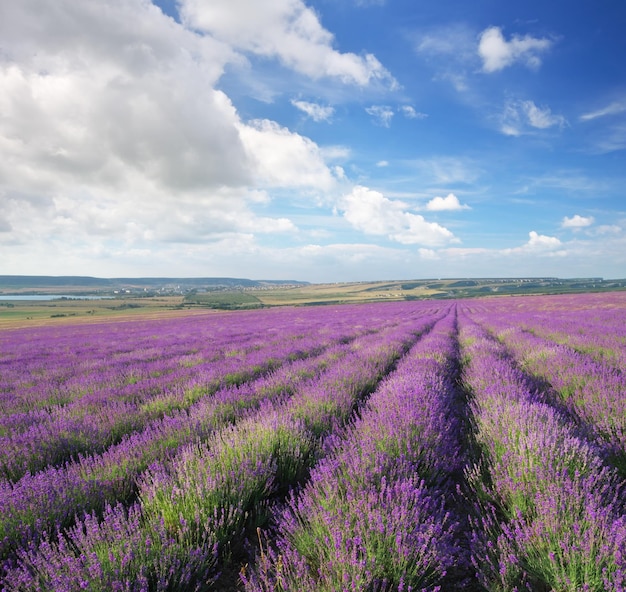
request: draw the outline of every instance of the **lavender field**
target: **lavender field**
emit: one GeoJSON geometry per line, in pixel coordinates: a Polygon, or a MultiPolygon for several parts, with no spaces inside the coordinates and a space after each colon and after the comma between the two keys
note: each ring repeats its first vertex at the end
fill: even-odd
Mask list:
{"type": "Polygon", "coordinates": [[[543,592],[626,591],[626,293],[613,293],[388,303],[260,310],[154,319],[9,329],[0,331],[0,581],[5,591],[179,591],[200,590],[360,592],[449,590],[543,592]]]}

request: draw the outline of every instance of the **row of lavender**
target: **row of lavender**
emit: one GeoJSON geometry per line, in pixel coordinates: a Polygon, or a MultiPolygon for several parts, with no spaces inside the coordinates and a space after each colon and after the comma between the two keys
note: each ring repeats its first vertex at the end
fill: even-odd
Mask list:
{"type": "Polygon", "coordinates": [[[522,299],[515,299],[506,308],[501,301],[490,302],[489,306],[478,307],[472,316],[508,349],[520,368],[553,389],[552,398],[556,404],[561,405],[575,422],[587,431],[587,435],[599,445],[612,463],[626,476],[626,317],[618,305],[626,300],[621,292],[611,296],[582,295],[577,298],[575,307],[571,296],[558,298],[557,302],[547,296],[534,301],[533,307],[522,299]]]}
{"type": "Polygon", "coordinates": [[[314,469],[305,488],[276,509],[274,530],[262,538],[255,568],[242,576],[249,592],[299,590],[316,590],[320,592],[380,590],[430,590],[443,584],[459,589],[471,580],[467,547],[463,544],[464,520],[459,511],[455,485],[468,461],[462,440],[461,395],[454,383],[458,369],[455,314],[451,310],[408,353],[374,393],[355,422],[328,442],[329,453],[314,469]]]}
{"type": "MultiPolygon", "coordinates": [[[[223,587],[251,590],[481,590],[594,591],[626,589],[626,524],[623,455],[624,383],[622,379],[626,298],[619,294],[600,296],[488,299],[455,304],[407,303],[301,311],[261,311],[244,317],[259,324],[241,326],[212,358],[217,365],[243,352],[238,366],[190,391],[178,384],[191,400],[163,411],[112,443],[81,458],[70,452],[66,461],[0,484],[0,530],[4,563],[3,590],[202,590],[223,587]],[[292,346],[287,354],[267,334],[271,326],[292,346]],[[571,321],[573,314],[582,321],[573,335],[571,321]],[[247,565],[240,579],[234,575],[241,565],[247,565]]],[[[88,393],[78,390],[59,404],[39,406],[49,411],[80,405],[88,393]]],[[[210,331],[227,333],[243,315],[225,315],[210,331]]],[[[173,322],[167,328],[180,346],[202,327],[198,325],[186,335],[173,322]]],[[[39,411],[35,406],[20,412],[15,390],[7,402],[7,416],[39,411]]],[[[132,336],[118,351],[132,359],[132,336]]],[[[146,396],[168,398],[172,389],[164,378],[164,392],[146,396]]],[[[145,333],[157,341],[156,325],[145,333]]],[[[97,365],[85,356],[85,368],[97,365]]]]}
{"type": "Polygon", "coordinates": [[[267,314],[258,318],[236,317],[221,325],[218,317],[207,317],[200,323],[196,317],[175,321],[100,325],[68,331],[11,332],[3,341],[0,427],[0,472],[8,481],[16,481],[28,472],[35,472],[49,465],[57,465],[78,454],[99,452],[120,441],[126,434],[142,430],[165,415],[189,408],[199,399],[225,386],[243,383],[274,369],[286,361],[317,354],[330,344],[353,338],[359,331],[338,318],[333,324],[323,318],[267,314]]]}
{"type": "MultiPolygon", "coordinates": [[[[517,301],[488,300],[459,305],[458,336],[451,325],[451,315],[415,346],[373,396],[363,414],[346,433],[334,440],[332,454],[315,468],[306,487],[274,512],[274,524],[261,543],[255,567],[241,577],[248,592],[311,590],[467,590],[564,592],[626,590],[626,490],[620,457],[608,437],[607,425],[621,425],[625,417],[625,398],[621,371],[612,361],[602,365],[596,356],[561,348],[549,365],[529,364],[539,347],[531,332],[522,330],[541,309],[559,305],[559,299],[534,299],[527,314],[510,314],[517,301]],[[605,415],[577,414],[561,377],[568,371],[581,378],[588,369],[605,378],[601,386],[594,377],[577,383],[577,399],[596,402],[602,392],[605,415]]],[[[610,308],[614,323],[624,322],[626,299],[617,295],[599,302],[610,308]]],[[[561,307],[561,319],[551,310],[551,318],[562,324],[570,311],[561,307]]],[[[597,307],[584,308],[585,296],[581,307],[589,317],[598,318],[597,307]]],[[[612,348],[624,348],[614,336],[612,348]]]]}
{"type": "Polygon", "coordinates": [[[562,295],[557,297],[511,298],[508,302],[496,300],[490,303],[487,309],[479,305],[479,309],[489,310],[491,315],[503,316],[509,320],[509,324],[544,337],[554,342],[567,345],[578,352],[585,353],[595,360],[623,370],[626,366],[626,319],[623,314],[624,294],[619,292],[608,294],[592,294],[562,295]]]}
{"type": "MultiPolygon", "coordinates": [[[[316,322],[324,324],[313,350],[322,355],[289,363],[264,378],[203,396],[188,412],[162,418],[159,428],[137,432],[103,454],[78,459],[4,485],[1,523],[9,589],[80,589],[85,582],[107,589],[127,588],[188,589],[193,582],[202,587],[215,571],[216,550],[234,544],[243,527],[262,517],[265,501],[294,484],[317,458],[320,438],[347,419],[360,398],[370,390],[419,332],[432,323],[438,307],[403,307],[380,309],[369,307],[343,308],[341,317],[333,308],[321,314],[286,312],[285,326],[295,326],[303,315],[312,329],[316,322]],[[97,511],[78,521],[67,536],[57,534],[60,511],[65,525],[73,520],[75,512],[104,507],[104,517],[97,511]],[[128,507],[113,504],[120,495],[120,481],[122,492],[140,484],[139,501],[128,507]],[[170,450],[146,471],[142,470],[166,446],[170,450]],[[327,334],[333,335],[334,346],[323,346],[327,334]],[[20,569],[10,569],[15,562],[14,553],[18,549],[20,569]]],[[[267,327],[258,322],[254,329],[262,336],[267,327]]],[[[293,341],[285,330],[284,342],[293,341]]],[[[284,359],[293,358],[294,347],[284,359]]]]}
{"type": "MultiPolygon", "coordinates": [[[[525,373],[509,350],[483,327],[467,317],[462,317],[460,336],[462,354],[466,361],[463,374],[466,387],[472,395],[471,408],[475,423],[475,436],[479,454],[468,472],[468,489],[475,504],[470,516],[472,559],[479,581],[489,591],[535,590],[542,591],[622,591],[626,589],[626,524],[624,484],[615,466],[609,462],[603,450],[590,435],[590,427],[572,417],[556,392],[531,374],[525,373]]],[[[486,316],[494,324],[498,318],[486,316]]]]}

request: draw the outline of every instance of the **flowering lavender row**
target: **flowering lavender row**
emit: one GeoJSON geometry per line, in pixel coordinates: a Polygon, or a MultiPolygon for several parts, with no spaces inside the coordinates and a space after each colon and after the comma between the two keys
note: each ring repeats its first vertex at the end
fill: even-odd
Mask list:
{"type": "Polygon", "coordinates": [[[609,365],[622,370],[626,368],[626,317],[619,314],[614,310],[603,311],[602,315],[597,311],[592,310],[573,315],[535,315],[523,323],[522,328],[552,341],[568,346],[581,353],[589,355],[597,362],[609,365]]]}
{"type": "Polygon", "coordinates": [[[607,364],[622,370],[626,367],[626,316],[624,312],[626,305],[626,293],[622,292],[600,294],[585,294],[537,297],[532,299],[522,298],[514,298],[505,302],[500,300],[484,303],[483,309],[492,316],[496,314],[507,319],[522,330],[529,331],[555,342],[567,345],[580,352],[590,355],[595,361],[607,364]]]}
{"type": "MultiPolygon", "coordinates": [[[[385,325],[402,312],[402,308],[391,305],[382,316],[375,306],[344,306],[340,314],[329,308],[324,315],[314,309],[299,309],[243,312],[236,316],[213,314],[173,319],[56,327],[32,328],[0,331],[0,421],[13,414],[52,409],[57,406],[65,406],[84,396],[101,392],[105,387],[123,389],[155,374],[162,376],[181,368],[202,369],[202,365],[235,356],[264,347],[269,343],[317,334],[330,336],[357,333],[385,325]]],[[[37,413],[31,421],[27,417],[15,418],[15,429],[38,421],[37,413]]],[[[131,390],[127,397],[124,392],[116,398],[136,398],[137,394],[131,390]]],[[[10,426],[0,423],[1,429],[7,434],[10,426]]]]}
{"type": "MultiPolygon", "coordinates": [[[[8,592],[14,590],[33,592],[71,592],[85,590],[92,592],[138,592],[195,591],[207,589],[211,581],[209,571],[216,561],[216,550],[202,541],[194,548],[181,545],[179,540],[171,535],[161,521],[146,525],[141,513],[141,508],[137,503],[127,509],[121,503],[112,507],[107,505],[102,519],[94,513],[88,515],[54,543],[46,536],[35,552],[33,547],[24,552],[29,569],[10,571],[4,579],[2,590],[8,592]]],[[[187,526],[181,523],[179,533],[183,536],[188,534],[187,526]]]]}
{"type": "Polygon", "coordinates": [[[579,352],[566,345],[557,344],[519,328],[528,322],[524,315],[511,315],[505,319],[496,314],[478,317],[504,343],[523,370],[547,382],[555,389],[565,405],[575,417],[579,417],[606,442],[607,451],[613,461],[626,476],[626,374],[613,366],[596,361],[587,355],[579,352]]]}
{"type": "Polygon", "coordinates": [[[323,355],[294,361],[253,382],[220,390],[214,396],[202,398],[190,408],[152,422],[142,431],[131,435],[102,453],[79,458],[60,467],[53,466],[35,475],[28,474],[15,484],[0,484],[0,558],[5,557],[12,550],[37,539],[54,528],[70,526],[78,512],[102,509],[106,503],[129,502],[136,494],[136,479],[152,462],[166,458],[185,444],[203,441],[215,430],[229,423],[234,423],[270,401],[283,399],[291,395],[301,381],[314,379],[325,367],[341,358],[348,349],[346,345],[337,345],[327,349],[323,355]]]}
{"type": "Polygon", "coordinates": [[[165,382],[154,387],[154,393],[150,399],[134,403],[115,403],[115,393],[104,396],[94,412],[80,417],[74,417],[74,409],[62,408],[55,418],[44,425],[38,425],[16,435],[0,438],[0,465],[6,477],[14,481],[27,472],[34,472],[50,465],[58,464],[81,453],[96,453],[121,440],[126,434],[142,430],[152,422],[164,416],[186,409],[199,399],[211,395],[220,387],[239,384],[252,380],[278,367],[287,361],[319,353],[327,344],[320,341],[314,334],[311,338],[287,339],[275,342],[262,349],[253,351],[242,357],[232,357],[213,362],[209,368],[187,369],[184,378],[181,372],[175,384],[165,382]]]}
{"type": "MultiPolygon", "coordinates": [[[[107,508],[104,523],[98,523],[94,514],[81,521],[65,536],[59,535],[58,541],[44,534],[42,543],[21,552],[21,568],[9,570],[6,580],[8,589],[47,589],[55,582],[64,582],[54,589],[81,589],[81,582],[90,581],[90,574],[98,572],[104,588],[111,589],[123,583],[124,589],[143,589],[140,582],[149,582],[151,589],[193,589],[193,585],[206,586],[206,573],[213,566],[213,542],[231,539],[248,519],[263,508],[263,500],[301,477],[314,456],[317,438],[323,431],[345,420],[360,395],[371,388],[415,331],[415,317],[404,321],[404,327],[358,339],[349,346],[353,352],[333,365],[317,380],[311,381],[297,392],[288,403],[264,410],[263,417],[252,417],[210,438],[208,443],[184,448],[171,461],[153,466],[142,478],[141,503],[126,510],[120,506],[107,508]],[[162,578],[164,561],[172,561],[176,566],[181,553],[200,559],[192,571],[195,584],[185,575],[184,586],[162,578]],[[113,531],[109,519],[123,533],[132,529],[137,547],[168,550],[130,558],[127,552],[127,540],[111,540],[113,531]],[[103,536],[107,539],[107,558],[92,550],[103,536]],[[141,528],[131,528],[128,523],[138,515],[141,528]],[[320,404],[315,406],[314,389],[320,393],[320,404]],[[72,564],[71,575],[59,565],[72,564]],[[335,397],[321,396],[322,392],[333,391],[335,397]]],[[[384,324],[392,324],[388,316],[384,324]]]]}
{"type": "Polygon", "coordinates": [[[373,388],[394,361],[432,320],[426,319],[417,324],[414,320],[380,334],[361,337],[351,344],[352,351],[316,380],[307,382],[285,403],[265,411],[262,417],[243,422],[220,434],[199,448],[189,448],[165,471],[152,471],[142,485],[141,498],[145,514],[153,519],[163,519],[175,529],[180,520],[196,525],[197,536],[212,537],[222,546],[232,544],[244,527],[263,521],[264,507],[269,499],[284,495],[288,489],[304,477],[318,455],[320,438],[345,422],[361,397],[373,388]]]}
{"type": "Polygon", "coordinates": [[[553,590],[561,592],[624,590],[626,585],[626,558],[623,551],[626,538],[626,518],[623,498],[624,486],[613,469],[604,464],[600,450],[581,436],[570,418],[544,402],[533,390],[535,383],[512,363],[504,347],[463,314],[460,324],[462,354],[466,363],[463,373],[464,379],[474,398],[472,405],[476,423],[476,439],[485,454],[470,473],[475,493],[475,513],[473,517],[472,558],[480,581],[489,591],[534,590],[553,590]]]}
{"type": "Polygon", "coordinates": [[[128,424],[104,449],[97,442],[11,482],[0,478],[0,590],[237,590],[236,571],[250,559],[243,549],[246,538],[260,544],[260,557],[245,570],[248,590],[352,590],[367,591],[461,589],[497,591],[626,591],[626,522],[624,481],[606,458],[607,443],[594,437],[605,418],[586,415],[580,404],[595,383],[592,368],[604,367],[607,376],[621,376],[626,299],[618,294],[472,300],[458,304],[463,351],[455,347],[455,325],[449,302],[420,302],[255,311],[163,320],[56,327],[0,332],[0,437],[17,438],[31,430],[65,424],[70,440],[100,412],[103,422],[119,408],[128,424]],[[565,377],[576,376],[573,391],[548,389],[545,361],[565,377]],[[472,401],[469,411],[455,385],[459,363],[472,401]],[[284,503],[289,490],[310,476],[310,483],[284,503]],[[257,541],[255,527],[269,524],[257,541]],[[359,417],[345,427],[356,408],[359,417]],[[396,370],[381,381],[397,359],[396,370]]]}
{"type": "Polygon", "coordinates": [[[6,432],[22,429],[40,421],[40,410],[54,411],[58,407],[70,406],[84,398],[96,398],[95,407],[106,401],[107,396],[113,396],[114,400],[134,402],[151,393],[154,387],[174,382],[169,375],[174,372],[195,375],[206,373],[215,362],[225,363],[276,342],[310,338],[321,331],[330,336],[336,331],[354,333],[368,329],[355,318],[355,311],[351,310],[345,317],[325,317],[293,313],[252,317],[246,314],[235,319],[217,315],[170,320],[97,325],[88,331],[85,327],[66,327],[64,331],[48,329],[11,331],[0,333],[0,393],[2,429],[6,432]],[[12,425],[5,424],[7,417],[11,417],[12,425]],[[34,412],[34,418],[29,418],[28,411],[34,412]]]}
{"type": "Polygon", "coordinates": [[[2,375],[0,385],[2,417],[20,413],[14,420],[13,428],[18,429],[21,424],[30,425],[28,412],[41,409],[52,411],[55,407],[70,405],[85,396],[94,396],[106,389],[118,389],[117,398],[134,400],[142,395],[141,389],[132,386],[151,376],[158,378],[178,369],[214,361],[227,357],[231,353],[242,353],[254,348],[256,334],[235,325],[228,332],[216,330],[216,319],[182,319],[175,323],[170,320],[57,328],[26,329],[3,332],[0,336],[2,375]]]}
{"type": "Polygon", "coordinates": [[[15,480],[28,471],[33,472],[51,464],[57,464],[82,452],[98,452],[120,440],[125,434],[142,429],[151,421],[173,411],[183,409],[199,398],[215,391],[220,386],[239,383],[253,378],[276,367],[288,359],[314,353],[324,346],[315,334],[311,338],[283,339],[274,342],[261,349],[252,351],[240,356],[231,356],[193,367],[180,368],[164,377],[152,377],[134,385],[150,391],[151,395],[132,401],[119,401],[120,391],[105,386],[92,397],[82,397],[79,410],[75,404],[56,408],[48,416],[48,421],[35,424],[20,432],[0,437],[0,467],[7,478],[15,480]]]}
{"type": "MultiPolygon", "coordinates": [[[[218,347],[211,346],[209,338],[216,329],[214,318],[210,317],[205,327],[196,318],[193,327],[180,326],[188,341],[183,347],[174,326],[150,325],[139,332],[140,344],[147,339],[157,343],[128,355],[129,339],[136,335],[132,332],[120,341],[121,346],[111,349],[110,340],[103,337],[106,333],[99,334],[100,350],[93,341],[85,354],[99,359],[98,365],[92,365],[81,396],[64,405],[55,405],[51,409],[9,414],[3,418],[6,435],[0,437],[0,472],[8,479],[15,481],[28,471],[34,472],[52,464],[58,464],[80,453],[98,452],[119,441],[125,434],[142,429],[151,421],[173,411],[185,408],[201,397],[211,393],[221,386],[249,380],[275,367],[287,359],[311,354],[334,340],[342,340],[356,333],[346,320],[311,318],[305,331],[293,314],[280,319],[270,315],[270,319],[282,321],[274,326],[259,323],[245,333],[237,323],[232,324],[229,342],[224,336],[218,347]],[[105,365],[110,355],[114,358],[121,354],[125,362],[119,367],[114,363],[105,365]],[[155,337],[153,332],[163,330],[163,334],[155,337]],[[157,372],[154,368],[158,362],[161,369],[157,372]],[[243,345],[236,340],[244,336],[243,345]],[[273,332],[277,327],[280,331],[279,336],[273,332]]],[[[59,343],[37,343],[40,349],[47,348],[60,353],[55,359],[47,355],[47,367],[58,382],[60,373],[68,374],[62,388],[75,391],[77,380],[68,378],[73,366],[74,353],[67,353],[69,339],[64,336],[59,343]]],[[[6,370],[10,377],[18,366],[28,376],[45,372],[30,358],[26,358],[23,364],[9,364],[6,370]]],[[[49,396],[49,380],[36,381],[40,398],[49,396]]],[[[32,401],[34,387],[30,387],[23,398],[32,401]]],[[[43,356],[36,347],[30,354],[37,360],[43,356]]],[[[81,335],[79,331],[76,346],[81,352],[81,335]]],[[[361,325],[361,331],[370,330],[361,325]]]]}
{"type": "Polygon", "coordinates": [[[457,364],[454,308],[403,357],[392,374],[387,376],[362,410],[360,417],[343,435],[334,438],[332,452],[313,469],[308,483],[301,493],[292,497],[276,517],[276,533],[259,539],[261,546],[255,568],[243,577],[247,592],[290,591],[305,590],[318,592],[382,590],[432,590],[442,584],[455,582],[458,587],[464,579],[463,568],[469,566],[467,554],[461,543],[460,521],[451,507],[455,481],[460,475],[466,460],[461,437],[458,394],[453,381],[457,364]]]}
{"type": "MultiPolygon", "coordinates": [[[[316,372],[342,355],[341,351],[330,350],[326,359],[291,365],[248,388],[224,390],[215,397],[202,398],[186,412],[179,411],[149,423],[145,432],[133,434],[103,453],[82,458],[65,466],[51,467],[35,475],[27,475],[14,485],[5,482],[0,485],[0,555],[4,555],[18,544],[37,536],[54,524],[67,525],[77,511],[100,507],[104,502],[130,498],[135,490],[135,477],[149,462],[186,442],[204,437],[215,427],[240,415],[247,409],[259,404],[259,398],[273,396],[273,392],[289,392],[301,377],[310,377],[310,371],[316,372]]],[[[307,353],[317,353],[330,341],[349,342],[357,332],[371,332],[376,326],[394,322],[394,315],[370,315],[374,326],[363,326],[361,317],[357,320],[347,314],[340,319],[336,314],[328,318],[318,314],[316,318],[306,319],[308,327],[320,327],[319,333],[295,340],[285,336],[282,358],[289,359],[302,357],[307,353]]],[[[283,322],[301,330],[304,321],[287,314],[283,322]]],[[[194,383],[200,388],[203,384],[201,374],[194,383]]],[[[229,347],[232,351],[237,345],[237,341],[231,341],[229,347]]],[[[260,331],[266,329],[268,324],[259,324],[260,331]]],[[[238,331],[231,329],[236,338],[238,331]]],[[[370,309],[360,309],[359,314],[370,309]]]]}

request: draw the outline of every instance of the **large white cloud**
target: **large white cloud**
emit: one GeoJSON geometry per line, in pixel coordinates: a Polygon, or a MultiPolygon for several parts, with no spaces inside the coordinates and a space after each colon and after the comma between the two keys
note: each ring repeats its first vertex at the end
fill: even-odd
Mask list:
{"type": "Polygon", "coordinates": [[[33,183],[53,187],[70,183],[124,184],[129,173],[136,173],[172,187],[244,183],[248,181],[245,153],[234,126],[237,116],[227,97],[212,87],[232,53],[222,44],[187,33],[148,2],[70,2],[66,0],[50,3],[25,0],[5,9],[0,29],[6,59],[0,62],[0,109],[4,116],[0,123],[4,168],[2,178],[13,180],[22,187],[33,183]]]}
{"type": "Polygon", "coordinates": [[[273,186],[286,187],[308,186],[329,189],[333,183],[333,176],[324,162],[321,150],[313,141],[289,130],[270,120],[256,120],[246,124],[238,124],[239,132],[250,161],[254,163],[253,170],[261,184],[273,186]]]}
{"type": "Polygon", "coordinates": [[[552,44],[552,40],[545,38],[535,38],[528,35],[522,37],[515,34],[509,42],[504,37],[499,27],[489,27],[480,34],[478,52],[483,62],[483,71],[489,73],[501,70],[517,62],[521,62],[529,68],[538,68],[541,63],[540,55],[548,50],[552,44]]]}
{"type": "Polygon", "coordinates": [[[316,144],[269,122],[242,123],[227,95],[213,87],[228,60],[236,58],[224,44],[186,31],[145,0],[98,2],[61,0],[52,4],[26,0],[10,6],[0,27],[4,45],[8,46],[8,59],[0,63],[0,110],[4,116],[0,122],[1,178],[8,186],[59,188],[67,186],[128,186],[132,177],[141,177],[144,192],[148,183],[174,190],[246,186],[258,177],[266,183],[280,185],[328,185],[328,173],[316,144]],[[289,167],[285,161],[285,152],[290,154],[289,167]]]}
{"type": "Polygon", "coordinates": [[[317,14],[300,0],[267,0],[263,2],[256,0],[179,0],[181,18],[188,26],[208,33],[240,50],[279,59],[289,67],[312,78],[335,77],[347,82],[365,85],[374,80],[383,80],[394,86],[395,82],[390,74],[371,53],[360,56],[353,53],[341,53],[333,48],[333,35],[323,27],[317,14]]]}
{"type": "MultiPolygon", "coordinates": [[[[214,9],[221,15],[213,28],[191,29],[166,16],[148,0],[54,0],[23,0],[2,5],[0,23],[0,241],[20,271],[25,261],[49,267],[45,261],[69,261],[122,260],[123,254],[162,253],[167,245],[246,241],[256,234],[297,233],[293,221],[272,213],[270,194],[290,191],[294,195],[329,191],[344,174],[338,166],[331,170],[325,161],[336,158],[339,148],[321,148],[308,138],[268,120],[243,121],[227,94],[217,88],[227,65],[246,61],[240,51],[252,51],[279,58],[284,64],[312,77],[329,76],[360,86],[379,79],[392,80],[374,57],[340,53],[332,47],[332,37],[321,25],[315,13],[299,2],[236,3],[185,3],[181,6],[188,25],[214,9]],[[236,7],[259,13],[259,21],[250,18],[228,21],[236,7]],[[285,33],[288,43],[271,49],[271,32],[285,33]],[[258,24],[265,24],[265,33],[259,37],[258,24]]],[[[61,264],[56,273],[66,273],[61,264]]]]}
{"type": "Polygon", "coordinates": [[[356,186],[350,193],[344,196],[339,205],[339,209],[343,211],[343,217],[355,228],[369,235],[387,236],[391,240],[404,244],[417,244],[427,246],[439,246],[453,242],[459,242],[452,232],[446,228],[436,223],[426,221],[423,216],[409,212],[405,203],[388,199],[381,193],[363,186],[356,186]]]}

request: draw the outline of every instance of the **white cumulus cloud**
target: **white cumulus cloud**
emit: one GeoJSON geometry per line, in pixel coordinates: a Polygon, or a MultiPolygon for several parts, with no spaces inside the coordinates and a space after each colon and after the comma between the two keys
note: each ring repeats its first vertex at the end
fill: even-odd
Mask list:
{"type": "Polygon", "coordinates": [[[539,234],[535,231],[529,231],[529,240],[524,247],[530,250],[551,250],[561,246],[561,242],[558,238],[539,234]]]}
{"type": "Polygon", "coordinates": [[[529,232],[529,240],[521,246],[494,251],[494,254],[500,254],[506,256],[518,256],[522,255],[556,257],[562,257],[567,255],[567,251],[563,249],[563,245],[558,238],[546,235],[542,235],[533,230],[529,232]]]}
{"type": "Polygon", "coordinates": [[[433,211],[450,211],[472,209],[468,205],[460,203],[458,197],[452,193],[451,193],[444,197],[436,196],[426,204],[426,210],[433,211]]]}
{"type": "Polygon", "coordinates": [[[450,230],[436,223],[426,221],[423,216],[406,211],[408,206],[403,202],[391,200],[387,198],[381,193],[363,186],[355,186],[351,192],[343,197],[338,206],[343,212],[344,218],[356,229],[371,235],[386,236],[391,240],[404,244],[416,244],[428,246],[438,246],[452,242],[459,242],[450,230]]]}
{"type": "Polygon", "coordinates": [[[528,35],[522,37],[515,34],[508,42],[504,37],[500,28],[494,26],[486,29],[480,34],[478,51],[483,63],[483,71],[489,73],[501,70],[517,62],[521,62],[530,68],[538,68],[541,63],[540,55],[548,50],[552,44],[552,40],[545,38],[535,38],[528,35]]]}
{"type": "MultiPolygon", "coordinates": [[[[394,82],[374,56],[341,53],[332,47],[332,35],[322,27],[316,14],[299,0],[277,0],[265,3],[182,0],[179,4],[184,23],[176,22],[147,0],[54,0],[22,0],[2,7],[0,69],[0,237],[3,247],[17,246],[10,254],[16,270],[23,261],[57,262],[56,272],[69,272],[97,261],[108,270],[129,253],[129,261],[143,253],[163,253],[174,244],[226,241],[253,244],[256,233],[294,233],[298,229],[289,218],[271,214],[273,190],[305,195],[330,191],[345,176],[340,166],[329,167],[328,161],[347,157],[349,151],[341,146],[321,148],[310,139],[267,119],[244,121],[227,94],[217,87],[227,66],[244,63],[246,51],[277,59],[300,74],[316,78],[327,76],[356,86],[378,81],[394,82]],[[19,260],[20,245],[31,249],[19,260]],[[249,18],[237,18],[245,11],[249,18]]],[[[331,118],[333,108],[295,100],[294,105],[317,121],[331,118]]]]}
{"type": "Polygon", "coordinates": [[[323,160],[321,150],[312,140],[291,131],[270,120],[254,120],[247,125],[239,124],[239,132],[250,160],[256,164],[255,171],[261,184],[285,187],[309,186],[328,190],[334,182],[333,176],[323,160]]]}
{"type": "Polygon", "coordinates": [[[570,218],[566,216],[563,218],[561,226],[564,228],[578,229],[590,226],[594,223],[594,219],[592,216],[588,217],[584,217],[577,214],[570,218]]]}

